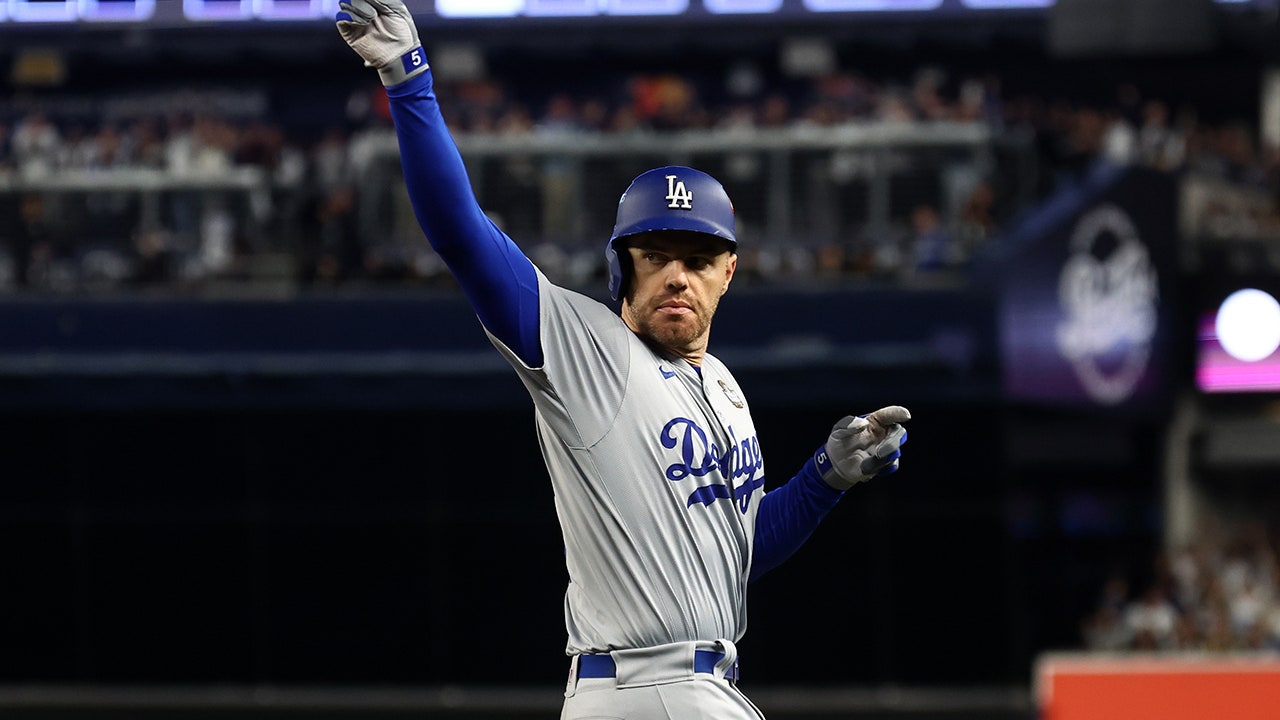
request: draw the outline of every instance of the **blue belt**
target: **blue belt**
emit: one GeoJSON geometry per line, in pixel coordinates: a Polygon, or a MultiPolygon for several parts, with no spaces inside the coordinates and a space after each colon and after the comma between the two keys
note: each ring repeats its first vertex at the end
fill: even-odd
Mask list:
{"type": "MultiPolygon", "coordinates": [[[[616,665],[612,657],[608,654],[581,654],[578,659],[578,678],[612,678],[616,676],[616,665]]],[[[714,674],[716,664],[720,662],[725,657],[724,653],[707,650],[696,650],[694,656],[694,672],[714,674]]],[[[739,677],[737,661],[725,671],[725,678],[736,682],[739,677]]]]}

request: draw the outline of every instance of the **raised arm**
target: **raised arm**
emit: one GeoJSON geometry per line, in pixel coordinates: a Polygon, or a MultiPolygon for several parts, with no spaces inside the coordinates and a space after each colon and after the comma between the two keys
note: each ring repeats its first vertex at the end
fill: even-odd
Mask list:
{"type": "Polygon", "coordinates": [[[538,283],[535,268],[514,242],[483,213],[473,192],[463,161],[444,121],[433,88],[433,78],[412,17],[401,0],[343,0],[336,24],[342,37],[364,59],[366,65],[377,69],[387,92],[398,139],[405,181],[416,216],[430,244],[448,265],[485,327],[528,365],[535,368],[543,363],[538,331],[538,283]]]}

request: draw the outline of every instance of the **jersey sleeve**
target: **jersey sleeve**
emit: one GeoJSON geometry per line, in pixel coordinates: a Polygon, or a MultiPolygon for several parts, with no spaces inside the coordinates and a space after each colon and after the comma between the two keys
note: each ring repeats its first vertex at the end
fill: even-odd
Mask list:
{"type": "Polygon", "coordinates": [[[570,447],[583,448],[592,446],[613,429],[627,390],[630,367],[630,348],[635,336],[615,313],[602,304],[579,293],[557,286],[535,270],[540,287],[540,340],[544,361],[541,367],[533,367],[524,362],[491,331],[496,347],[509,361],[529,391],[541,416],[570,447]]]}
{"type": "Polygon", "coordinates": [[[782,486],[765,494],[761,501],[756,523],[752,564],[748,581],[753,582],[765,573],[781,564],[798,550],[808,539],[828,512],[837,504],[844,493],[830,487],[822,478],[811,458],[792,479],[782,486]]]}
{"type": "Polygon", "coordinates": [[[513,241],[484,214],[473,192],[462,158],[444,121],[434,90],[430,70],[386,90],[399,144],[405,182],[415,215],[428,241],[449,267],[485,328],[529,366],[541,366],[543,358],[539,337],[539,296],[537,276],[533,265],[513,241]]]}

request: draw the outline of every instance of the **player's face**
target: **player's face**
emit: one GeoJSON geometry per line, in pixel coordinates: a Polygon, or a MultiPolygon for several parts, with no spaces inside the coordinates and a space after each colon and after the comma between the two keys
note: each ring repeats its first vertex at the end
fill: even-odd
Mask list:
{"type": "Polygon", "coordinates": [[[641,235],[630,241],[626,250],[630,255],[633,270],[622,308],[623,319],[639,336],[688,359],[699,361],[707,345],[710,326],[720,298],[727,290],[736,268],[737,256],[729,250],[726,242],[713,237],[677,232],[657,232],[641,235]]]}

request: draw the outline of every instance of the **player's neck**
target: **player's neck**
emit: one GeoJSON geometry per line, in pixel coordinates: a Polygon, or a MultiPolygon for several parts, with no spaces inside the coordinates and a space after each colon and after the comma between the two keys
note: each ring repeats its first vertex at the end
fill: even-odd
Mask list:
{"type": "Polygon", "coordinates": [[[696,368],[700,368],[706,355],[707,339],[702,337],[687,347],[674,347],[662,344],[653,337],[637,332],[638,337],[660,355],[672,360],[683,360],[696,368]]]}
{"type": "Polygon", "coordinates": [[[705,357],[705,344],[697,350],[690,352],[681,352],[675,353],[679,358],[684,360],[692,366],[696,368],[700,368],[705,357]]]}
{"type": "Polygon", "coordinates": [[[696,343],[696,345],[684,349],[666,348],[669,352],[684,360],[694,367],[700,368],[702,365],[706,356],[706,351],[708,343],[706,337],[702,337],[696,343]]]}

